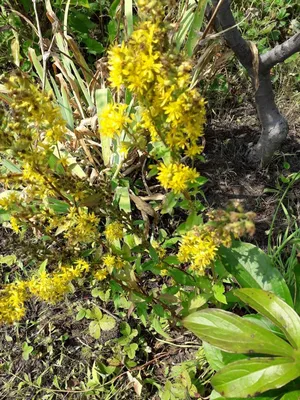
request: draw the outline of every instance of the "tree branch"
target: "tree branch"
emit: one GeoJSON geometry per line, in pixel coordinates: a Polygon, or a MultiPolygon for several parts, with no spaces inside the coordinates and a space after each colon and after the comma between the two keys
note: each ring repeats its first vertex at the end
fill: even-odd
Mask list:
{"type": "Polygon", "coordinates": [[[261,56],[261,66],[264,71],[269,70],[273,67],[278,63],[280,63],[284,61],[295,53],[300,51],[300,32],[299,32],[281,44],[278,45],[261,56]]]}
{"type": "MultiPolygon", "coordinates": [[[[225,0],[220,7],[217,16],[217,20],[220,26],[223,30],[227,30],[223,35],[228,44],[235,54],[238,59],[247,70],[252,76],[253,65],[252,67],[253,59],[253,55],[248,43],[242,36],[240,31],[236,26],[236,22],[233,16],[230,6],[230,0],[225,0]],[[232,28],[228,30],[228,28],[232,28]]],[[[213,6],[217,7],[219,0],[212,0],[213,6]]]]}

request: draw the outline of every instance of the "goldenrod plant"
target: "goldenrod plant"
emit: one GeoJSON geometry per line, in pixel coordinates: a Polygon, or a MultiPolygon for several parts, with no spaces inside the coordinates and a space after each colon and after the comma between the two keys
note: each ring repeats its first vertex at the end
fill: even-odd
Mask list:
{"type": "MultiPolygon", "coordinates": [[[[168,251],[162,240],[145,232],[144,220],[141,226],[136,224],[134,218],[124,211],[116,199],[114,188],[120,178],[115,172],[111,183],[111,172],[104,170],[93,185],[87,178],[82,168],[87,162],[78,163],[70,154],[70,144],[71,135],[51,94],[42,91],[22,75],[13,75],[5,80],[8,95],[11,99],[9,112],[4,111],[1,130],[1,151],[19,172],[9,172],[1,178],[6,190],[1,196],[0,206],[9,216],[8,224],[15,232],[22,235],[30,228],[43,239],[59,243],[64,249],[59,257],[53,257],[47,269],[33,273],[29,279],[4,286],[1,296],[1,322],[11,322],[21,319],[25,313],[24,303],[33,296],[45,301],[52,302],[59,300],[69,291],[71,282],[86,276],[101,281],[111,275],[127,289],[147,296],[140,284],[138,276],[143,272],[143,268],[133,262],[132,251],[138,254],[139,264],[149,256],[154,262],[150,269],[161,275],[168,275],[168,251]],[[84,260],[81,254],[98,254],[84,260]]],[[[211,213],[211,221],[200,225],[198,191],[203,181],[193,163],[203,150],[203,129],[205,121],[205,102],[198,90],[191,87],[191,74],[192,64],[184,52],[177,51],[172,38],[172,26],[164,20],[164,3],[154,2],[150,7],[148,3],[138,2],[140,21],[127,41],[113,45],[109,52],[109,85],[121,101],[125,89],[131,96],[130,104],[112,102],[103,108],[99,116],[100,135],[110,137],[116,156],[125,143],[127,156],[137,150],[151,161],[151,174],[156,175],[160,185],[174,196],[175,202],[187,209],[195,220],[179,240],[178,258],[179,270],[189,268],[189,273],[204,276],[206,271],[216,258],[220,245],[231,246],[231,237],[253,232],[253,214],[234,211],[211,213]]]]}

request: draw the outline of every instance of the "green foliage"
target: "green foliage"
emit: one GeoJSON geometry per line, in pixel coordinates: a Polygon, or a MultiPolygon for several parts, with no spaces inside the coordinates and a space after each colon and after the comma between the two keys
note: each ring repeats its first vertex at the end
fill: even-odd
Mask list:
{"type": "MultiPolygon", "coordinates": [[[[212,380],[213,385],[217,392],[226,398],[238,397],[236,398],[259,397],[263,393],[275,389],[280,389],[291,382],[299,378],[300,348],[299,336],[300,318],[292,308],[273,293],[264,291],[260,289],[240,289],[235,291],[235,295],[262,315],[270,320],[284,333],[286,341],[281,339],[269,330],[234,314],[219,310],[204,310],[189,315],[184,321],[184,326],[199,337],[217,348],[231,353],[248,354],[248,358],[237,360],[231,359],[229,363],[219,370],[212,380]]],[[[278,395],[283,392],[279,390],[278,395]]]]}

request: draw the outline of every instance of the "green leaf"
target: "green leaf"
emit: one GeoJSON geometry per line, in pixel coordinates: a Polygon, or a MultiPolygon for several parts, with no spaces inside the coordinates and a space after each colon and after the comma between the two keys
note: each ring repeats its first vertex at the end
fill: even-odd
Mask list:
{"type": "Polygon", "coordinates": [[[161,214],[167,214],[167,213],[171,214],[173,210],[173,209],[176,205],[178,200],[178,195],[173,193],[174,192],[168,192],[162,204],[162,207],[161,214]]]}
{"type": "Polygon", "coordinates": [[[27,341],[26,343],[25,341],[22,346],[22,357],[26,362],[29,358],[29,357],[33,350],[33,347],[28,345],[27,341]]]}
{"type": "Polygon", "coordinates": [[[91,321],[89,325],[89,331],[90,335],[96,339],[99,339],[101,335],[101,331],[99,323],[99,321],[95,320],[97,321],[93,320],[95,321],[91,321]]]}
{"type": "Polygon", "coordinates": [[[216,309],[206,309],[191,314],[183,320],[183,325],[189,330],[201,339],[223,350],[234,353],[249,354],[257,353],[284,356],[293,356],[294,350],[289,344],[267,330],[232,313],[216,309]]]}
{"type": "Polygon", "coordinates": [[[299,374],[296,364],[291,358],[286,357],[256,358],[246,360],[242,360],[234,362],[225,367],[214,376],[211,382],[215,389],[225,397],[240,397],[244,398],[248,397],[257,396],[266,391],[279,388],[296,378],[299,374]]]}
{"type": "Polygon", "coordinates": [[[295,391],[287,393],[282,397],[281,396],[281,400],[299,400],[300,398],[300,389],[299,391],[295,391]]]}
{"type": "Polygon", "coordinates": [[[125,212],[130,213],[131,211],[131,204],[130,199],[129,192],[127,187],[118,187],[115,189],[115,193],[119,200],[119,206],[120,210],[124,210],[125,212]]]}
{"type": "Polygon", "coordinates": [[[99,322],[100,328],[104,331],[108,331],[114,328],[116,324],[116,322],[114,318],[107,315],[104,315],[102,319],[99,322]]]}
{"type": "Polygon", "coordinates": [[[127,354],[130,359],[134,359],[136,351],[137,349],[138,351],[138,344],[136,343],[132,343],[128,346],[127,350],[127,354]]]}
{"type": "Polygon", "coordinates": [[[300,349],[300,318],[294,310],[282,300],[271,292],[267,292],[259,289],[252,289],[249,288],[245,289],[239,289],[234,292],[242,301],[249,305],[258,312],[269,319],[284,332],[289,341],[295,349],[300,349]]]}
{"type": "Polygon", "coordinates": [[[188,57],[192,57],[194,49],[199,39],[199,35],[202,26],[205,13],[206,5],[207,7],[208,0],[200,0],[198,3],[197,9],[194,13],[193,18],[193,20],[190,27],[188,36],[187,41],[185,47],[187,51],[188,57]]]}
{"type": "Polygon", "coordinates": [[[224,284],[223,286],[222,282],[216,282],[212,287],[212,289],[215,299],[220,302],[224,304],[227,304],[226,296],[224,295],[225,291],[224,284]]]}
{"type": "Polygon", "coordinates": [[[176,282],[181,284],[185,286],[195,286],[196,281],[195,280],[193,277],[194,276],[189,275],[183,271],[179,269],[175,268],[172,268],[168,269],[169,274],[175,281],[176,282]]]}
{"type": "Polygon", "coordinates": [[[98,321],[102,319],[103,315],[101,309],[100,311],[99,307],[95,306],[92,310],[93,319],[94,318],[98,320],[98,321]]]}
{"type": "Polygon", "coordinates": [[[211,368],[212,368],[216,371],[217,371],[229,364],[235,361],[239,360],[246,359],[248,356],[244,354],[240,354],[230,353],[223,351],[213,346],[206,342],[203,342],[203,347],[205,354],[205,356],[211,368]]]}
{"type": "Polygon", "coordinates": [[[286,339],[286,338],[283,332],[268,319],[263,316],[259,314],[247,314],[242,317],[268,330],[280,337],[284,339],[286,339]]]}
{"type": "Polygon", "coordinates": [[[81,320],[85,317],[86,313],[86,310],[82,308],[82,309],[79,310],[76,316],[76,321],[80,321],[81,320]]]}
{"type": "Polygon", "coordinates": [[[300,264],[298,261],[294,267],[294,269],[295,285],[295,289],[294,304],[295,310],[299,315],[300,313],[300,264]]]}
{"type": "Polygon", "coordinates": [[[2,264],[6,264],[7,266],[11,266],[17,262],[17,258],[15,254],[10,254],[12,255],[8,255],[4,256],[0,255],[0,265],[2,264]]]}
{"type": "Polygon", "coordinates": [[[273,266],[269,257],[261,250],[252,244],[235,241],[231,248],[221,247],[219,251],[223,264],[227,271],[232,274],[237,281],[242,287],[249,288],[257,288],[272,292],[283,299],[288,305],[293,306],[293,302],[287,285],[284,279],[278,270],[273,266]]]}
{"type": "Polygon", "coordinates": [[[128,37],[132,34],[133,30],[133,7],[132,0],[125,0],[124,8],[126,20],[127,29],[127,33],[128,37]]]}
{"type": "Polygon", "coordinates": [[[163,337],[169,340],[170,338],[170,336],[164,331],[160,322],[157,318],[153,318],[151,324],[155,331],[161,335],[163,337]]]}
{"type": "Polygon", "coordinates": [[[7,169],[11,172],[14,173],[21,173],[22,171],[21,169],[14,164],[7,160],[3,159],[1,159],[1,164],[7,169]]]}

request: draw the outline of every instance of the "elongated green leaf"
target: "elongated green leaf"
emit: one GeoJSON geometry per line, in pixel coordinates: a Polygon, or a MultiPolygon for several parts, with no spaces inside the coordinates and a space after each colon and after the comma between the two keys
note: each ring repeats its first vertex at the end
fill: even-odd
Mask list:
{"type": "Polygon", "coordinates": [[[258,289],[245,288],[236,290],[235,293],[240,299],[251,306],[255,310],[269,319],[284,332],[287,338],[294,348],[300,349],[300,318],[294,310],[282,300],[271,292],[268,292],[258,289]]]}
{"type": "Polygon", "coordinates": [[[278,270],[273,266],[269,257],[261,250],[252,244],[235,241],[231,248],[221,247],[219,254],[220,254],[224,266],[234,277],[241,286],[247,288],[258,288],[275,293],[278,296],[282,298],[285,302],[291,306],[293,306],[293,302],[287,285],[284,279],[278,270]]]}
{"type": "Polygon", "coordinates": [[[115,191],[116,195],[118,198],[119,203],[119,207],[120,209],[126,211],[124,212],[130,213],[131,211],[131,204],[130,199],[129,192],[127,187],[117,187],[115,191]]]}
{"type": "Polygon", "coordinates": [[[199,39],[199,35],[202,25],[208,0],[200,0],[198,4],[197,8],[194,14],[193,20],[191,24],[190,29],[185,47],[186,47],[187,53],[189,57],[192,57],[194,49],[199,39]]]}
{"type": "Polygon", "coordinates": [[[128,37],[132,34],[133,30],[133,7],[132,0],[125,0],[125,5],[124,5],[126,21],[127,25],[127,33],[128,37]]]}
{"type": "MultiPolygon", "coordinates": [[[[271,400],[278,399],[278,395],[268,395],[268,393],[264,396],[257,396],[256,395],[255,400],[271,400]]],[[[224,400],[228,399],[228,397],[226,398],[222,396],[217,392],[214,390],[213,390],[210,396],[210,400],[224,400]]],[[[233,397],[235,398],[230,398],[230,400],[244,400],[241,398],[233,397]]],[[[292,399],[295,400],[297,399],[292,399]]]]}
{"type": "Polygon", "coordinates": [[[285,356],[293,356],[294,350],[289,344],[269,331],[232,313],[216,309],[206,309],[191,314],[183,320],[183,325],[201,339],[223,350],[234,353],[251,354],[255,353],[285,356]]]}
{"type": "MultiPolygon", "coordinates": [[[[28,50],[28,54],[29,58],[35,69],[41,81],[43,80],[43,68],[40,62],[39,61],[35,51],[33,48],[29,48],[28,50]]],[[[45,84],[45,90],[48,92],[52,92],[52,89],[48,79],[46,79],[45,84]]]]}
{"type": "MultiPolygon", "coordinates": [[[[109,93],[108,89],[104,88],[96,90],[95,94],[97,111],[98,115],[98,120],[100,124],[100,115],[104,107],[107,105],[108,101],[108,93],[109,93]]],[[[111,148],[110,150],[111,143],[111,139],[107,137],[100,133],[100,135],[102,150],[103,161],[105,166],[108,166],[110,162],[111,154],[111,148]]]]}
{"type": "Polygon", "coordinates": [[[281,400],[299,400],[300,398],[300,390],[296,391],[295,391],[287,393],[282,397],[281,396],[281,400]]]}
{"type": "Polygon", "coordinates": [[[294,267],[294,269],[295,285],[295,289],[294,304],[295,310],[299,315],[300,313],[300,264],[298,261],[294,267]]]}
{"type": "Polygon", "coordinates": [[[223,351],[213,346],[206,342],[203,342],[203,347],[205,354],[205,356],[211,368],[212,368],[216,371],[217,371],[221,369],[227,365],[235,361],[246,359],[248,356],[244,354],[240,354],[230,353],[223,351]]]}
{"type": "Polygon", "coordinates": [[[281,357],[275,358],[256,358],[245,360],[236,361],[225,367],[212,378],[212,384],[217,391],[225,397],[240,397],[245,398],[259,395],[262,393],[272,389],[280,388],[296,378],[299,374],[296,364],[290,357],[281,357]]]}
{"type": "Polygon", "coordinates": [[[23,171],[20,168],[8,160],[2,159],[0,161],[3,166],[11,172],[14,173],[20,173],[23,171]]]}
{"type": "Polygon", "coordinates": [[[180,26],[178,32],[175,37],[176,48],[179,50],[184,42],[185,38],[188,33],[194,18],[194,14],[195,4],[193,1],[194,5],[193,3],[190,8],[186,11],[185,10],[184,14],[181,19],[180,26]]]}

